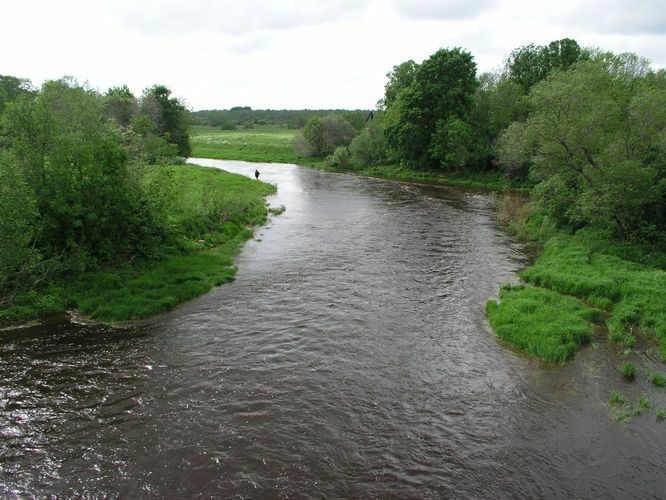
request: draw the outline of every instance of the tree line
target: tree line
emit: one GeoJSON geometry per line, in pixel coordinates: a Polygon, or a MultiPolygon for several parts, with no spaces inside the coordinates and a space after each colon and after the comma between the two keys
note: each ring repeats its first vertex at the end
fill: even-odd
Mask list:
{"type": "Polygon", "coordinates": [[[272,126],[293,129],[302,129],[310,119],[335,114],[340,115],[357,129],[361,129],[370,110],[287,110],[253,109],[248,106],[240,106],[225,110],[201,110],[192,112],[190,117],[192,125],[203,125],[216,127],[225,130],[248,129],[264,126],[272,126]]]}
{"type": "Polygon", "coordinates": [[[294,146],[300,153],[327,158],[328,164],[343,168],[356,168],[393,163],[411,169],[462,175],[481,172],[500,172],[512,181],[529,186],[542,215],[558,225],[575,229],[590,225],[599,228],[620,239],[663,244],[666,238],[666,71],[652,69],[648,61],[632,53],[614,54],[600,49],[581,48],[575,40],[565,38],[542,46],[531,44],[513,50],[500,70],[478,75],[473,56],[462,48],[440,49],[421,63],[410,60],[397,65],[389,72],[379,109],[359,132],[339,114],[310,118],[294,146]]]}
{"type": "Polygon", "coordinates": [[[18,293],[37,289],[62,277],[79,274],[108,265],[156,259],[163,249],[174,241],[157,198],[142,182],[146,169],[154,164],[190,154],[187,109],[164,85],[153,85],[136,98],[125,85],[101,93],[68,77],[45,82],[40,88],[34,88],[28,80],[0,74],[0,235],[0,305],[8,305],[18,293]]]}

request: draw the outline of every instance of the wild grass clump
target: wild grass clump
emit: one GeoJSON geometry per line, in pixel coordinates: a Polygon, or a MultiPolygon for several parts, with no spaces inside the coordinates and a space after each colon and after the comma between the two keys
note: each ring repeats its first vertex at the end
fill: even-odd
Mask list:
{"type": "Polygon", "coordinates": [[[613,415],[613,420],[619,423],[629,423],[632,419],[632,413],[626,410],[622,410],[615,412],[613,415]]]}
{"type": "Polygon", "coordinates": [[[281,207],[273,207],[269,208],[269,213],[275,216],[276,216],[280,215],[286,211],[286,209],[284,205],[279,206],[281,207]]]}
{"type": "Polygon", "coordinates": [[[635,366],[631,363],[628,362],[623,365],[622,369],[623,377],[627,380],[632,382],[635,378],[636,370],[635,366]]]}
{"type": "Polygon", "coordinates": [[[616,391],[612,391],[610,398],[610,401],[611,405],[624,406],[628,405],[628,401],[625,396],[621,393],[616,391]]]}
{"type": "Polygon", "coordinates": [[[643,395],[641,395],[638,402],[633,411],[634,415],[638,416],[648,412],[652,405],[651,401],[643,395]]]}
{"type": "Polygon", "coordinates": [[[612,415],[613,420],[620,423],[627,423],[631,421],[634,412],[630,412],[628,408],[629,404],[627,399],[621,392],[613,391],[609,399],[611,407],[613,408],[612,415]]]}
{"type": "Polygon", "coordinates": [[[554,291],[524,285],[516,286],[506,285],[500,291],[499,303],[493,300],[486,302],[486,312],[490,323],[498,337],[525,352],[549,362],[562,363],[574,356],[578,347],[590,341],[593,333],[593,322],[599,318],[599,311],[584,305],[574,298],[564,296],[554,291]]]}
{"type": "Polygon", "coordinates": [[[654,386],[659,387],[665,387],[666,385],[666,377],[660,374],[652,373],[650,373],[648,377],[654,386]]]}
{"type": "Polygon", "coordinates": [[[657,421],[662,421],[666,420],[666,409],[660,408],[658,409],[656,409],[656,417],[657,421]]]}
{"type": "Polygon", "coordinates": [[[495,213],[498,221],[503,225],[509,228],[513,233],[517,233],[527,222],[532,210],[529,200],[524,194],[513,192],[506,192],[497,199],[495,213]]]}

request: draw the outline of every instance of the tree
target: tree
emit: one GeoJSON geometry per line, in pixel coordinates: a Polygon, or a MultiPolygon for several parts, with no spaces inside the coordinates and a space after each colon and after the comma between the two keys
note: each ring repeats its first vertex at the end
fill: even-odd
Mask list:
{"type": "Polygon", "coordinates": [[[530,98],[531,112],[526,122],[509,127],[500,143],[501,159],[506,164],[529,163],[534,177],[538,184],[535,191],[537,198],[561,222],[578,226],[591,224],[607,228],[624,238],[637,237],[654,239],[663,238],[666,227],[666,171],[664,167],[666,122],[666,89],[657,77],[635,69],[635,58],[624,56],[612,59],[607,55],[598,59],[580,62],[570,71],[555,70],[548,79],[534,86],[530,98]]]}
{"type": "Polygon", "coordinates": [[[385,91],[384,98],[379,102],[380,108],[387,108],[394,104],[397,99],[400,92],[410,86],[415,79],[416,72],[419,65],[412,60],[409,60],[393,67],[392,71],[386,74],[388,81],[385,86],[385,91]]]}
{"type": "MultiPolygon", "coordinates": [[[[465,163],[469,145],[468,123],[473,104],[474,94],[478,84],[476,78],[476,66],[470,53],[458,48],[453,49],[441,49],[427,59],[416,68],[413,80],[408,86],[400,89],[395,97],[389,95],[384,98],[388,102],[385,119],[385,127],[387,143],[397,158],[413,166],[430,167],[457,168],[465,163]]],[[[389,82],[388,89],[392,90],[396,87],[389,82]]]]}
{"type": "Polygon", "coordinates": [[[381,118],[376,118],[368,122],[361,132],[355,137],[349,146],[349,150],[351,157],[351,161],[354,165],[362,167],[380,165],[386,161],[387,147],[381,118]]]}
{"type": "Polygon", "coordinates": [[[348,146],[355,135],[355,130],[345,119],[338,115],[328,115],[322,118],[318,117],[310,119],[306,124],[303,131],[303,135],[309,146],[311,153],[315,156],[325,156],[333,153],[338,146],[348,146]]]}
{"type": "Polygon", "coordinates": [[[138,106],[137,100],[126,85],[110,88],[106,94],[104,109],[107,115],[115,120],[120,126],[125,128],[129,127],[132,121],[137,114],[138,106]]]}
{"type": "Polygon", "coordinates": [[[127,161],[128,155],[121,142],[120,131],[116,123],[104,119],[102,96],[79,85],[70,79],[46,82],[35,96],[21,96],[8,106],[3,117],[10,147],[18,170],[33,192],[38,218],[35,246],[45,258],[67,258],[73,263],[77,255],[80,263],[90,259],[104,262],[139,254],[151,245],[151,234],[156,232],[156,226],[138,196],[128,183],[127,161]]]}
{"type": "Polygon", "coordinates": [[[37,218],[37,212],[34,194],[24,179],[15,159],[9,152],[0,150],[0,233],[2,237],[0,241],[0,304],[9,297],[19,284],[17,280],[24,277],[27,271],[38,257],[37,252],[31,247],[37,231],[35,225],[37,218]]]}
{"type": "Polygon", "coordinates": [[[166,135],[168,142],[174,144],[178,147],[178,153],[182,156],[189,156],[191,153],[191,147],[189,133],[189,128],[188,113],[186,107],[176,98],[170,97],[171,93],[170,89],[163,85],[156,85],[146,90],[142,98],[140,110],[142,114],[149,116],[156,124],[158,133],[166,135]]]}
{"type": "MultiPolygon", "coordinates": [[[[470,118],[470,123],[472,130],[472,147],[467,165],[477,170],[497,168],[496,158],[497,154],[496,144],[501,133],[513,122],[526,120],[527,114],[527,103],[521,87],[514,81],[501,73],[485,73],[479,76],[479,87],[475,94],[475,102],[470,118]]],[[[510,173],[511,178],[517,175],[526,176],[527,172],[521,169],[512,169],[510,173]]]]}
{"type": "Polygon", "coordinates": [[[511,79],[518,83],[526,94],[537,83],[543,80],[553,69],[567,70],[577,61],[587,56],[574,39],[565,38],[550,43],[546,46],[537,46],[533,44],[526,45],[514,50],[509,57],[507,64],[508,73],[511,79]]]}
{"type": "Polygon", "coordinates": [[[21,95],[32,92],[32,86],[30,81],[26,79],[23,79],[7,75],[0,75],[0,115],[4,110],[6,104],[16,99],[21,95]]]}

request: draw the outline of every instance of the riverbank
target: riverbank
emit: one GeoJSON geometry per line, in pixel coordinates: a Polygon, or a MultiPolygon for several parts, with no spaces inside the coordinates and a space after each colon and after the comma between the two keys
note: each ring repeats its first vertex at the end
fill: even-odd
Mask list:
{"type": "Polygon", "coordinates": [[[17,297],[11,307],[0,311],[0,322],[7,323],[76,309],[80,314],[98,321],[118,321],[144,318],[163,311],[206,292],[215,286],[233,280],[236,270],[233,263],[244,241],[252,237],[252,227],[265,223],[268,215],[265,197],[276,192],[275,186],[218,170],[189,165],[150,166],[143,176],[142,182],[157,210],[161,212],[166,221],[166,228],[171,236],[169,246],[155,249],[156,257],[152,262],[136,263],[116,268],[98,269],[52,281],[41,290],[30,291],[17,297]]]}
{"type": "Polygon", "coordinates": [[[212,127],[196,126],[192,134],[193,157],[256,162],[279,163],[290,163],[333,172],[346,173],[385,179],[428,184],[457,186],[496,191],[503,191],[508,189],[525,191],[526,187],[510,182],[499,172],[480,172],[476,173],[464,172],[457,174],[444,174],[434,171],[409,169],[396,165],[387,165],[359,168],[341,169],[328,166],[326,160],[298,155],[294,150],[293,142],[300,131],[286,128],[266,127],[241,130],[222,130],[212,127]]]}

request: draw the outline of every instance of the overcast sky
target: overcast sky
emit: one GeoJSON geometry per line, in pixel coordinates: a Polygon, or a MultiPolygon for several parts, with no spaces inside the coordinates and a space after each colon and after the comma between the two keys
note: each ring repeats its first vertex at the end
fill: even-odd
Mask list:
{"type": "Polygon", "coordinates": [[[164,83],[193,110],[250,106],[256,109],[345,108],[373,108],[382,95],[387,73],[395,65],[410,59],[420,62],[441,47],[463,47],[473,54],[480,72],[496,69],[514,48],[531,43],[542,44],[565,37],[575,38],[581,46],[598,47],[616,52],[634,52],[652,61],[654,68],[666,67],[666,1],[660,0],[214,0],[17,0],[3,3],[0,30],[0,73],[29,79],[38,86],[45,80],[70,75],[102,91],[126,83],[137,96],[151,84],[164,83]]]}

